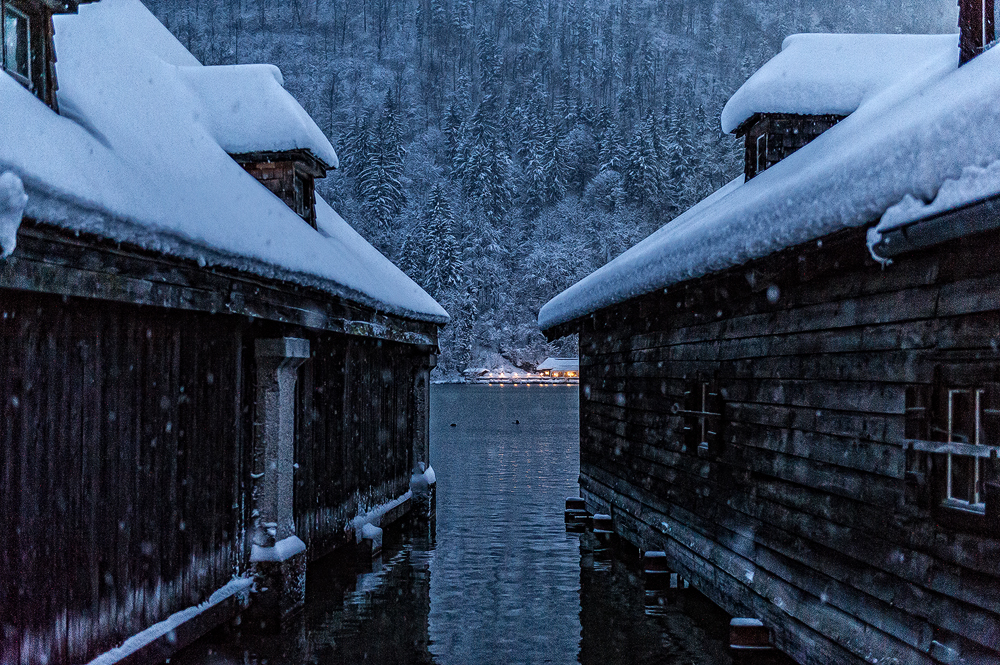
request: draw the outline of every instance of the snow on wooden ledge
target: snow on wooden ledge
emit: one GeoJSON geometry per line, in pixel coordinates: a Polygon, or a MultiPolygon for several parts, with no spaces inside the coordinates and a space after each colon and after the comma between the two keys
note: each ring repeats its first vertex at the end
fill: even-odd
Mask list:
{"type": "Polygon", "coordinates": [[[91,661],[88,665],[112,665],[120,662],[157,640],[169,634],[182,624],[202,614],[226,600],[238,594],[248,592],[253,580],[249,578],[242,578],[238,577],[233,579],[223,587],[214,592],[205,602],[178,612],[129,638],[119,646],[104,653],[91,661]]]}
{"type": "Polygon", "coordinates": [[[285,561],[298,554],[306,550],[306,546],[304,542],[296,536],[292,535],[285,538],[270,547],[263,547],[253,544],[250,558],[250,562],[254,563],[259,562],[280,562],[285,561]]]}

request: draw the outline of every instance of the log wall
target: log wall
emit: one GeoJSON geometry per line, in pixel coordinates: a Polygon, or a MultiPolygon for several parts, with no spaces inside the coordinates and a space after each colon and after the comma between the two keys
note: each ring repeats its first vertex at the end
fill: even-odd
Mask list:
{"type": "Polygon", "coordinates": [[[1000,256],[990,251],[1000,236],[978,236],[903,257],[885,270],[868,257],[863,230],[851,230],[709,278],[700,279],[602,311],[581,322],[581,486],[590,510],[612,513],[617,531],[641,549],[665,549],[677,570],[732,615],[758,617],[774,629],[776,644],[803,664],[911,662],[1000,662],[1000,530],[956,518],[937,503],[919,505],[907,497],[906,387],[931,385],[940,364],[1000,371],[1000,256]],[[700,451],[683,435],[686,390],[694,376],[713,378],[723,398],[719,446],[700,451]]]}

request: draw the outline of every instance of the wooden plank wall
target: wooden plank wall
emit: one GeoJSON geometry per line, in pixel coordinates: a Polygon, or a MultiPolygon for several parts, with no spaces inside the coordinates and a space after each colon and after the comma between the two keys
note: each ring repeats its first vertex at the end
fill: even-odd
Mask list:
{"type": "Polygon", "coordinates": [[[958,241],[927,252],[901,257],[885,270],[869,258],[862,230],[841,233],[709,279],[699,280],[601,312],[581,330],[581,485],[591,510],[612,512],[618,532],[643,549],[665,549],[679,571],[732,615],[758,617],[774,628],[777,644],[801,663],[942,663],[960,652],[967,662],[1000,663],[1000,535],[954,528],[904,499],[904,394],[907,385],[931,384],[936,362],[967,362],[1000,367],[1000,254],[991,250],[1000,239],[997,234],[958,241]],[[718,454],[702,455],[685,447],[681,429],[685,381],[697,372],[717,376],[725,400],[723,446],[718,454]]]}
{"type": "Polygon", "coordinates": [[[205,598],[232,577],[241,547],[239,484],[242,436],[240,417],[240,351],[235,318],[131,307],[4,290],[0,295],[0,410],[0,514],[5,519],[0,547],[1,663],[84,662],[146,626],[205,598]]]}
{"type": "Polygon", "coordinates": [[[0,551],[0,625],[0,663],[83,663],[146,627],[198,602],[245,568],[249,434],[253,420],[254,338],[288,335],[310,338],[312,358],[301,367],[299,376],[295,503],[297,531],[316,558],[345,540],[344,524],[358,512],[392,499],[407,491],[412,461],[415,346],[248,320],[242,317],[101,302],[0,289],[0,514],[4,520],[0,551]]]}
{"type": "Polygon", "coordinates": [[[309,547],[311,559],[322,556],[345,540],[344,525],[359,512],[396,498],[408,489],[412,462],[414,397],[412,392],[417,356],[411,346],[334,334],[325,334],[312,337],[311,359],[300,368],[298,416],[301,426],[296,449],[296,530],[309,547]]]}

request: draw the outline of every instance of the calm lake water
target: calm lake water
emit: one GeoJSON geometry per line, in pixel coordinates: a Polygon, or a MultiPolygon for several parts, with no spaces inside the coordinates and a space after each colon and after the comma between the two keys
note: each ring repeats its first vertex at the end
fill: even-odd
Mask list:
{"type": "Polygon", "coordinates": [[[431,459],[438,479],[436,522],[413,527],[386,540],[382,558],[373,563],[342,554],[318,562],[308,570],[307,607],[290,631],[280,636],[211,635],[173,658],[173,663],[263,664],[346,663],[473,665],[660,663],[674,665],[725,665],[728,617],[692,590],[666,602],[646,598],[636,565],[598,546],[592,535],[567,533],[562,516],[565,497],[578,495],[578,386],[536,386],[435,385],[431,395],[431,459]]]}

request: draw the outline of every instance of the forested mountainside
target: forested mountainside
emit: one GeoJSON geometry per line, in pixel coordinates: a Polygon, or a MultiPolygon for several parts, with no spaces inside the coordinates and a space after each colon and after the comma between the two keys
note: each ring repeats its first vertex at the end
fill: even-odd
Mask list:
{"type": "Polygon", "coordinates": [[[441,302],[454,318],[443,334],[439,371],[450,375],[469,366],[530,365],[553,353],[574,353],[573,340],[548,345],[535,326],[537,310],[551,297],[600,266],[741,172],[741,148],[733,137],[721,133],[718,116],[727,99],[757,67],[779,51],[784,36],[797,32],[957,32],[955,0],[870,0],[846,2],[819,0],[185,0],[145,0],[150,9],[205,64],[268,62],[281,67],[287,87],[336,145],[343,166],[318,186],[321,193],[357,229],[441,302]]]}

